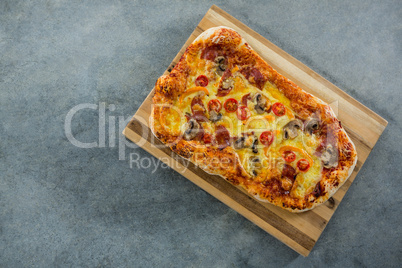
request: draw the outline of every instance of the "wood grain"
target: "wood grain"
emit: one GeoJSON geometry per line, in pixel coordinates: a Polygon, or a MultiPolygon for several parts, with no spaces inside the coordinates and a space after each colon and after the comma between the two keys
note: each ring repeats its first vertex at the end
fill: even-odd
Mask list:
{"type": "Polygon", "coordinates": [[[180,173],[188,179],[281,241],[305,257],[309,254],[343,198],[386,126],[387,121],[297,60],[216,6],[212,6],[190,36],[165,72],[166,75],[174,67],[189,44],[200,34],[211,27],[222,26],[228,26],[239,32],[264,60],[280,73],[298,84],[301,88],[327,102],[336,105],[339,119],[356,146],[358,155],[358,162],[350,178],[329,201],[311,211],[295,214],[272,205],[260,202],[251,197],[244,189],[232,185],[220,177],[208,174],[193,164],[177,155],[155,138],[149,129],[148,121],[151,110],[153,90],[149,94],[123,132],[125,136],[180,173]]]}

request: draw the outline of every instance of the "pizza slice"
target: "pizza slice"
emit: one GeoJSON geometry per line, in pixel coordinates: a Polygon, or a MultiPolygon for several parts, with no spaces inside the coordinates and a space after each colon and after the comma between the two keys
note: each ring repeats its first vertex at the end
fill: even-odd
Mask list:
{"type": "Polygon", "coordinates": [[[216,27],[203,32],[187,49],[170,74],[160,77],[156,83],[150,122],[151,129],[155,136],[179,155],[189,160],[209,173],[219,175],[233,184],[243,187],[249,194],[261,201],[268,202],[293,212],[300,212],[309,210],[329,199],[349,177],[357,161],[357,156],[355,147],[328,104],[304,91],[294,83],[274,70],[254,51],[238,33],[228,27],[216,27]]]}

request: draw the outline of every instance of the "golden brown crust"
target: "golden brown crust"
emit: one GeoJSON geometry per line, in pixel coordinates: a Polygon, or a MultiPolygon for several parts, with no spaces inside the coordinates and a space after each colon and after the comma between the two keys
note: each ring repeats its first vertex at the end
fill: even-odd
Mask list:
{"type": "MultiPolygon", "coordinates": [[[[293,212],[298,212],[310,209],[328,200],[347,179],[353,169],[357,159],[356,151],[354,146],[329,106],[319,99],[304,91],[294,83],[280,74],[265,62],[242,38],[236,31],[223,27],[218,27],[208,31],[195,40],[188,48],[170,74],[159,78],[155,86],[155,94],[153,98],[154,105],[150,121],[151,128],[156,137],[166,144],[175,152],[199,166],[207,172],[220,175],[235,185],[240,185],[260,200],[269,202],[293,212]],[[283,189],[284,178],[273,170],[267,170],[268,179],[262,181],[254,180],[244,169],[235,150],[231,146],[221,149],[212,145],[206,146],[199,140],[186,141],[178,133],[174,133],[164,127],[163,121],[166,114],[164,105],[172,105],[186,90],[187,81],[194,68],[189,65],[199,56],[200,50],[203,54],[219,52],[227,56],[229,68],[238,67],[240,72],[246,77],[250,76],[250,83],[259,88],[267,81],[275,85],[278,89],[288,100],[296,116],[302,120],[313,117],[320,118],[322,125],[319,138],[322,143],[331,144],[338,150],[338,166],[330,169],[322,168],[322,179],[318,182],[313,191],[307,192],[303,198],[292,196],[291,191],[283,189]],[[255,67],[263,76],[257,78],[251,77],[250,72],[255,67]],[[223,163],[215,163],[213,159],[228,159],[223,163]]],[[[293,187],[298,186],[295,181],[293,187]]],[[[316,150],[320,153],[320,149],[316,150]]]]}

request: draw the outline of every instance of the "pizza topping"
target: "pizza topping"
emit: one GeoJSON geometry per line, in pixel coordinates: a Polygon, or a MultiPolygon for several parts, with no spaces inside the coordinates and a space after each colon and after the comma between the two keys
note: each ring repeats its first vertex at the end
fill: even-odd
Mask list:
{"type": "Polygon", "coordinates": [[[300,171],[305,172],[310,168],[310,163],[307,161],[309,160],[303,159],[299,160],[297,163],[297,167],[300,171]]]}
{"type": "Polygon", "coordinates": [[[194,119],[198,122],[208,122],[208,118],[206,117],[204,112],[200,111],[195,111],[191,117],[193,119],[194,119]]]}
{"type": "Polygon", "coordinates": [[[209,120],[213,122],[217,122],[218,121],[222,118],[222,114],[221,113],[217,113],[215,110],[211,110],[209,113],[209,120]]]}
{"type": "Polygon", "coordinates": [[[198,92],[198,91],[203,92],[207,95],[209,95],[209,92],[205,87],[197,86],[195,87],[193,87],[186,90],[188,91],[183,92],[181,96],[180,95],[180,99],[179,102],[182,103],[183,99],[187,96],[193,93],[198,92]]]}
{"type": "Polygon", "coordinates": [[[254,107],[255,111],[259,114],[261,114],[265,112],[266,111],[270,111],[268,110],[272,107],[271,106],[268,99],[266,97],[259,93],[258,92],[255,96],[256,104],[254,107]]]}
{"type": "Polygon", "coordinates": [[[243,136],[235,140],[234,144],[234,148],[237,149],[241,149],[245,147],[245,137],[243,136]]]}
{"type": "Polygon", "coordinates": [[[227,78],[227,79],[223,81],[222,85],[222,89],[225,90],[230,90],[232,89],[234,85],[234,81],[232,77],[231,77],[227,78]]]}
{"type": "Polygon", "coordinates": [[[285,191],[290,191],[293,185],[293,180],[287,177],[283,177],[281,181],[282,187],[285,191]]]}
{"type": "Polygon", "coordinates": [[[288,164],[284,164],[283,167],[282,174],[282,178],[288,178],[292,180],[293,182],[296,175],[297,175],[296,170],[296,169],[292,167],[292,166],[288,164]]]}
{"type": "Polygon", "coordinates": [[[210,100],[208,104],[209,115],[209,119],[213,122],[217,122],[218,121],[222,118],[222,114],[220,113],[219,113],[222,108],[222,105],[220,101],[216,99],[212,99],[214,100],[210,100]]]}
{"type": "Polygon", "coordinates": [[[325,149],[321,155],[320,157],[324,167],[330,169],[328,168],[336,167],[338,164],[338,156],[337,151],[330,143],[325,149]]]}
{"type": "Polygon", "coordinates": [[[274,103],[272,107],[273,113],[277,116],[281,116],[285,115],[286,111],[286,109],[284,105],[281,103],[277,102],[275,103],[274,103]]]}
{"type": "Polygon", "coordinates": [[[256,139],[258,142],[258,138],[251,133],[250,134],[246,134],[245,137],[246,137],[245,142],[245,146],[248,147],[252,147],[252,146],[255,142],[256,139]]]}
{"type": "Polygon", "coordinates": [[[315,118],[311,118],[305,125],[305,129],[304,127],[305,132],[310,134],[311,136],[312,134],[312,133],[318,130],[320,126],[320,124],[319,120],[315,118]]]}
{"type": "Polygon", "coordinates": [[[214,46],[211,46],[207,47],[202,51],[201,58],[208,60],[213,60],[219,55],[218,48],[219,47],[214,46]]]}
{"type": "Polygon", "coordinates": [[[258,152],[258,148],[257,147],[258,143],[258,139],[256,138],[255,138],[251,148],[253,153],[257,154],[258,152]]]}
{"type": "Polygon", "coordinates": [[[223,149],[230,145],[230,134],[228,130],[222,125],[218,125],[217,127],[216,125],[216,140],[218,144],[218,148],[221,149],[223,149]]]}
{"type": "Polygon", "coordinates": [[[205,108],[202,100],[200,97],[194,97],[192,100],[191,105],[191,109],[193,113],[197,111],[205,112],[205,108]]]}
{"type": "Polygon", "coordinates": [[[271,145],[274,139],[274,135],[272,131],[264,131],[260,136],[260,140],[263,145],[267,146],[271,145]]]}
{"type": "Polygon", "coordinates": [[[304,150],[300,148],[292,146],[286,145],[287,146],[282,146],[279,150],[279,152],[283,154],[286,151],[290,151],[297,152],[307,159],[311,165],[314,162],[310,155],[304,150]]]}
{"type": "Polygon", "coordinates": [[[222,96],[226,96],[232,90],[234,86],[234,80],[231,72],[228,68],[222,75],[220,82],[220,85],[218,89],[217,96],[222,97],[222,96]]]}
{"type": "Polygon", "coordinates": [[[195,84],[196,86],[205,87],[207,86],[209,82],[207,77],[205,75],[201,75],[197,77],[195,81],[195,84]]]}
{"type": "Polygon", "coordinates": [[[204,114],[204,113],[206,110],[204,106],[203,102],[201,98],[197,96],[192,99],[191,106],[191,110],[193,114],[200,113],[204,114]]]}
{"type": "Polygon", "coordinates": [[[239,120],[244,120],[248,119],[251,115],[251,113],[247,107],[245,106],[240,106],[237,111],[237,116],[239,120]]]}
{"type": "Polygon", "coordinates": [[[222,106],[221,102],[217,99],[213,99],[208,102],[208,110],[210,111],[212,110],[218,113],[219,113],[222,108],[222,106]]]}
{"type": "Polygon", "coordinates": [[[225,101],[224,106],[225,110],[230,113],[235,112],[236,112],[238,107],[238,103],[237,100],[233,99],[234,98],[230,98],[225,101]]]}
{"type": "Polygon", "coordinates": [[[219,56],[215,58],[214,62],[217,64],[216,71],[220,76],[226,71],[227,67],[227,61],[225,57],[223,56],[219,56]]]}
{"type": "Polygon", "coordinates": [[[289,162],[289,163],[294,161],[296,158],[296,154],[292,151],[284,151],[282,154],[283,159],[287,162],[289,162]]]}
{"type": "Polygon", "coordinates": [[[198,122],[194,119],[191,119],[186,123],[185,128],[186,129],[183,135],[183,138],[186,140],[191,140],[195,138],[199,132],[200,126],[198,122]]]}
{"type": "Polygon", "coordinates": [[[192,118],[198,121],[199,122],[206,122],[208,121],[205,114],[206,109],[205,108],[203,102],[201,98],[197,96],[192,99],[191,105],[191,109],[193,114],[192,118]]]}
{"type": "Polygon", "coordinates": [[[249,159],[249,163],[252,170],[253,175],[256,176],[261,169],[262,168],[262,164],[260,158],[256,156],[251,156],[249,159]]]}
{"type": "Polygon", "coordinates": [[[302,121],[298,119],[294,119],[296,120],[292,120],[286,124],[283,128],[283,139],[293,139],[297,137],[298,135],[298,130],[302,129],[303,125],[302,121]]]}
{"type": "Polygon", "coordinates": [[[212,138],[211,134],[207,133],[204,133],[203,138],[204,143],[206,144],[210,144],[212,142],[212,138]]]}
{"type": "Polygon", "coordinates": [[[243,68],[240,72],[244,75],[246,79],[248,79],[250,83],[254,84],[261,90],[263,87],[266,81],[266,80],[259,70],[257,68],[245,67],[247,68],[243,68]]]}
{"type": "Polygon", "coordinates": [[[256,146],[258,142],[258,139],[251,133],[242,133],[242,136],[238,138],[234,141],[234,145],[235,149],[252,148],[252,150],[256,153],[258,152],[256,146]]]}
{"type": "Polygon", "coordinates": [[[315,188],[313,192],[311,193],[315,196],[318,197],[324,194],[324,190],[326,190],[322,188],[324,187],[322,187],[320,182],[318,183],[317,183],[315,188]]]}
{"type": "Polygon", "coordinates": [[[247,107],[247,101],[250,100],[251,100],[251,93],[247,93],[249,94],[244,95],[241,100],[241,103],[242,105],[247,107]]]}

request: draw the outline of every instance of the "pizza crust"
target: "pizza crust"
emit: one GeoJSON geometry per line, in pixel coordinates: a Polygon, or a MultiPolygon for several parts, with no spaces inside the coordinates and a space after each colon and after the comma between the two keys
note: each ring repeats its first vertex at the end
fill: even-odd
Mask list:
{"type": "MultiPolygon", "coordinates": [[[[152,133],[162,142],[168,145],[171,149],[182,157],[192,162],[209,174],[218,175],[235,185],[239,185],[246,189],[253,197],[260,201],[271,203],[292,212],[302,212],[310,210],[326,201],[335,194],[351,175],[357,162],[356,148],[344,129],[340,127],[339,132],[344,134],[347,142],[351,144],[353,161],[348,167],[347,175],[336,169],[323,176],[324,194],[316,198],[311,202],[304,200],[294,200],[287,197],[264,198],[259,191],[247,184],[251,177],[242,166],[238,155],[234,149],[230,146],[222,150],[217,148],[202,146],[197,141],[186,141],[170,134],[160,127],[159,118],[164,116],[158,107],[153,105],[149,123],[152,133]],[[211,165],[211,157],[228,157],[235,165],[224,168],[211,165]],[[336,178],[336,182],[328,180],[336,178]]],[[[171,103],[184,91],[186,75],[189,71],[186,61],[185,56],[192,53],[204,42],[219,44],[223,43],[232,45],[236,42],[236,49],[240,47],[246,47],[255,60],[255,64],[264,71],[264,75],[289,99],[295,112],[302,118],[306,118],[317,113],[324,120],[332,120],[338,122],[334,113],[330,106],[316,97],[304,91],[291,81],[278,73],[255,53],[242,37],[231,28],[222,26],[208,29],[195,39],[170,74],[159,78],[155,87],[154,104],[171,103]]],[[[338,138],[342,136],[338,132],[338,138]]]]}

